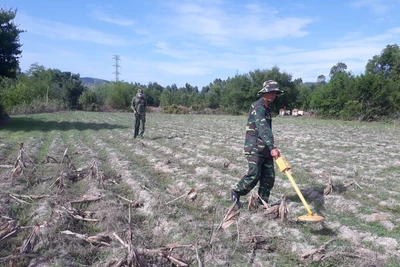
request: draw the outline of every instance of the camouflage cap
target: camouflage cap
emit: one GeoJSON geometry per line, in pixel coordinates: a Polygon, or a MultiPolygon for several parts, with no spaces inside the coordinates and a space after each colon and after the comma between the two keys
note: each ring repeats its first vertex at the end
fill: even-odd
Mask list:
{"type": "Polygon", "coordinates": [[[139,89],[138,92],[138,93],[143,94],[143,89],[139,89]]]}
{"type": "Polygon", "coordinates": [[[263,83],[263,87],[258,93],[258,94],[269,93],[267,92],[272,92],[276,91],[279,94],[284,92],[278,88],[278,83],[276,81],[272,80],[268,80],[263,83]]]}

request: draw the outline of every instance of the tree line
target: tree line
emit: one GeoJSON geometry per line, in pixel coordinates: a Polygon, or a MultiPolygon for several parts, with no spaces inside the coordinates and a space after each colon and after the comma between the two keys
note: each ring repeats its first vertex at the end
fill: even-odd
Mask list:
{"type": "Polygon", "coordinates": [[[324,118],[367,121],[393,119],[400,119],[400,50],[397,44],[388,45],[378,54],[367,61],[364,74],[355,75],[348,71],[345,63],[339,62],[331,68],[328,78],[323,75],[316,77],[316,82],[311,84],[303,83],[302,78],[294,79],[290,73],[280,71],[278,65],[268,69],[257,69],[244,74],[237,74],[225,80],[218,78],[200,89],[187,83],[182,87],[178,87],[174,84],[165,87],[155,82],[150,82],[146,85],[121,81],[87,86],[83,85],[79,74],[53,69],[48,69],[36,63],[32,64],[29,70],[23,73],[19,70],[18,59],[22,52],[18,35],[24,32],[12,22],[16,15],[16,10],[8,10],[0,9],[0,113],[10,113],[8,114],[42,112],[67,109],[95,111],[110,110],[129,110],[131,99],[142,88],[148,100],[148,106],[160,107],[166,112],[177,113],[190,111],[199,112],[214,110],[229,114],[241,114],[246,113],[251,103],[255,101],[264,81],[271,79],[276,80],[285,93],[279,96],[271,106],[273,112],[277,114],[281,108],[290,109],[298,108],[324,118]]]}

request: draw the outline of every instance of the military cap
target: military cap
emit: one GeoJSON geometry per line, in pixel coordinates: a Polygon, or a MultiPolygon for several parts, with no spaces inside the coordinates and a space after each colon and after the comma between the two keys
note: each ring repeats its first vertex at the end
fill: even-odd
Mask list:
{"type": "Polygon", "coordinates": [[[263,83],[263,88],[257,93],[260,94],[271,92],[273,92],[275,91],[279,94],[284,92],[278,88],[278,83],[276,81],[272,80],[268,80],[263,83]]]}

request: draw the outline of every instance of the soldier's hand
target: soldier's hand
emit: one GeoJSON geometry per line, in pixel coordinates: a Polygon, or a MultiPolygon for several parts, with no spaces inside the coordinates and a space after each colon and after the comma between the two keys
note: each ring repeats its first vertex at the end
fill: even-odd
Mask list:
{"type": "Polygon", "coordinates": [[[274,159],[278,159],[280,156],[280,152],[277,148],[273,148],[270,152],[270,154],[274,159]]]}

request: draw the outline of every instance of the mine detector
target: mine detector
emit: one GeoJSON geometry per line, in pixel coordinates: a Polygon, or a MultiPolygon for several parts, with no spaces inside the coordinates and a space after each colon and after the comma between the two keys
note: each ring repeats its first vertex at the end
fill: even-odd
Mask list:
{"type": "Polygon", "coordinates": [[[299,222],[300,221],[311,222],[319,222],[324,221],[324,217],[316,215],[313,215],[312,211],[307,203],[298,187],[293,178],[290,171],[291,167],[287,161],[285,157],[281,156],[282,157],[279,157],[275,160],[277,165],[279,169],[282,173],[285,173],[292,185],[296,192],[306,209],[308,213],[307,215],[303,215],[298,217],[299,222]]]}

